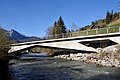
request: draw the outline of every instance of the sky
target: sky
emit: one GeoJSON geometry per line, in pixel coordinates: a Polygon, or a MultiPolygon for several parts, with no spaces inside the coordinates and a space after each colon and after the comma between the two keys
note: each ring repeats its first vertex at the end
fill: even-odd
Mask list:
{"type": "Polygon", "coordinates": [[[91,24],[91,22],[96,20],[105,18],[105,15],[107,11],[109,11],[113,10],[114,12],[118,12],[119,4],[120,0],[0,0],[0,26],[2,26],[2,28],[9,30],[13,29],[27,36],[36,36],[41,37],[45,36],[47,31],[48,27],[53,26],[53,25],[56,20],[57,22],[60,16],[61,16],[65,24],[67,29],[71,29],[73,23],[77,25],[79,27],[83,27],[91,24]]]}

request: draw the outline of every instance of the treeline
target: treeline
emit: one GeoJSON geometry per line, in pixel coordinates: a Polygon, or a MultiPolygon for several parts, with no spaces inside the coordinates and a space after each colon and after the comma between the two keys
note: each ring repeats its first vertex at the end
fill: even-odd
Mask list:
{"type": "Polygon", "coordinates": [[[113,12],[113,10],[110,11],[112,12],[107,11],[106,13],[106,17],[103,19],[99,19],[92,22],[91,23],[91,24],[86,26],[79,29],[81,31],[82,30],[86,30],[91,29],[89,30],[97,28],[102,28],[107,27],[108,24],[118,19],[119,19],[119,14],[120,16],[119,12],[113,12]]]}
{"type": "Polygon", "coordinates": [[[116,11],[114,14],[113,9],[111,12],[107,11],[106,16],[106,24],[110,24],[109,23],[114,21],[118,19],[119,19],[119,12],[117,13],[116,11]]]}
{"type": "MultiPolygon", "coordinates": [[[[52,39],[56,38],[56,34],[64,34],[68,31],[66,31],[66,27],[63,20],[61,16],[60,16],[59,20],[54,22],[54,25],[48,28],[47,33],[47,38],[54,38],[52,39]]],[[[63,36],[58,36],[61,37],[63,36]]]]}
{"type": "Polygon", "coordinates": [[[66,28],[66,25],[65,25],[63,20],[61,16],[60,16],[57,22],[56,20],[53,25],[53,26],[48,27],[47,31],[47,35],[46,38],[49,39],[53,39],[66,37],[70,37],[71,36],[71,32],[74,32],[79,30],[77,25],[74,23],[72,25],[72,29],[71,30],[66,28]]]}
{"type": "Polygon", "coordinates": [[[0,80],[9,80],[8,67],[9,57],[8,56],[8,52],[11,41],[9,39],[8,34],[4,29],[0,28],[0,80]]]}
{"type": "Polygon", "coordinates": [[[78,26],[73,23],[72,25],[72,29],[70,30],[67,29],[61,16],[59,17],[58,21],[55,21],[53,25],[54,26],[49,27],[47,31],[47,38],[49,39],[53,38],[52,39],[56,38],[60,38],[63,37],[62,33],[63,34],[67,34],[65,35],[64,36],[64,37],[67,36],[67,37],[70,36],[70,33],[73,32],[85,30],[89,30],[98,28],[102,28],[107,27],[108,24],[118,19],[119,19],[119,12],[115,12],[115,14],[112,9],[110,13],[108,10],[106,13],[106,17],[103,19],[96,20],[92,22],[90,23],[92,24],[79,28],[75,28],[78,27],[78,26]]]}

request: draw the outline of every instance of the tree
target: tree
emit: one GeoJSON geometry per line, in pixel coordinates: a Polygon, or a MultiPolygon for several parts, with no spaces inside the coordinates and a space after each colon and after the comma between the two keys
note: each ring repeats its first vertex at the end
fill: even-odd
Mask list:
{"type": "Polygon", "coordinates": [[[7,61],[11,58],[7,56],[9,55],[8,52],[10,44],[10,41],[8,36],[9,36],[7,32],[8,31],[6,31],[0,27],[0,80],[9,80],[8,73],[8,62],[10,61],[7,61]]]}
{"type": "Polygon", "coordinates": [[[49,39],[53,38],[53,27],[49,26],[51,27],[48,27],[47,32],[47,38],[49,39]]]}
{"type": "Polygon", "coordinates": [[[79,31],[81,31],[86,30],[90,28],[90,25],[86,25],[88,26],[85,26],[79,29],[79,31]]]}
{"type": "Polygon", "coordinates": [[[109,24],[111,20],[110,19],[110,12],[107,11],[106,16],[106,24],[109,24]]]}
{"type": "Polygon", "coordinates": [[[58,33],[56,34],[61,34],[66,33],[66,28],[64,24],[64,20],[63,22],[61,15],[58,21],[58,26],[57,30],[58,28],[58,33]]]}
{"type": "Polygon", "coordinates": [[[67,34],[66,37],[71,37],[71,30],[67,30],[67,34]]]}
{"type": "Polygon", "coordinates": [[[63,37],[61,35],[65,33],[66,33],[66,28],[63,20],[62,19],[61,15],[57,23],[56,21],[55,21],[53,26],[48,28],[47,33],[48,38],[59,38],[63,37]],[[52,37],[50,37],[50,36],[51,36],[52,37]]]}
{"type": "Polygon", "coordinates": [[[95,26],[95,22],[91,22],[92,26],[95,26]]]}
{"type": "Polygon", "coordinates": [[[119,13],[117,13],[115,12],[113,17],[114,17],[115,20],[119,19],[119,13]]]}
{"type": "Polygon", "coordinates": [[[74,32],[78,30],[78,26],[74,23],[72,23],[72,30],[70,31],[74,32]]]}
{"type": "Polygon", "coordinates": [[[53,32],[52,32],[55,39],[56,37],[57,32],[58,34],[58,28],[57,30],[58,26],[57,28],[57,22],[55,20],[53,27],[53,32]]]}
{"type": "Polygon", "coordinates": [[[106,24],[108,24],[113,21],[113,11],[112,9],[111,13],[107,11],[106,16],[106,24]]]}
{"type": "Polygon", "coordinates": [[[9,48],[8,48],[10,44],[10,39],[9,41],[8,35],[6,31],[2,29],[0,29],[0,58],[2,58],[6,56],[7,54],[7,52],[9,48]]]}

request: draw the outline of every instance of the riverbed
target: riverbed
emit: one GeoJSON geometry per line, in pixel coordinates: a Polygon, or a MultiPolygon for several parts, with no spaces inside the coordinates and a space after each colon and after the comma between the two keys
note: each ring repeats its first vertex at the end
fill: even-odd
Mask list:
{"type": "Polygon", "coordinates": [[[98,67],[94,64],[88,63],[83,63],[79,61],[72,61],[64,59],[57,59],[53,57],[47,57],[43,56],[45,57],[41,57],[27,58],[28,57],[24,58],[14,59],[10,60],[10,63],[13,63],[9,66],[9,70],[11,75],[11,80],[120,80],[120,68],[110,67],[98,67]]]}

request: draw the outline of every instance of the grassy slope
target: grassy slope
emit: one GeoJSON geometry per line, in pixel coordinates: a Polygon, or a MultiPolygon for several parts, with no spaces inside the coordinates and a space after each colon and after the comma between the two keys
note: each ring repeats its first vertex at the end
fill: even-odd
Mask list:
{"type": "Polygon", "coordinates": [[[107,25],[110,26],[120,26],[120,19],[119,19],[115,21],[114,21],[107,25]]]}

